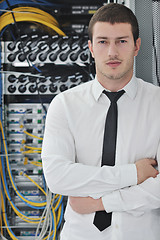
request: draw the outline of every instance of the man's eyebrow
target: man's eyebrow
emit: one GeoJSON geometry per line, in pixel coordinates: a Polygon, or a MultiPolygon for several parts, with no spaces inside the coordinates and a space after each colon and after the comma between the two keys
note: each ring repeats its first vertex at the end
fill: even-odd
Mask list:
{"type": "Polygon", "coordinates": [[[125,37],[125,39],[130,37],[128,36],[121,36],[123,37],[118,37],[115,39],[124,39],[125,37]]]}
{"type": "MultiPolygon", "coordinates": [[[[128,36],[122,36],[114,38],[119,40],[120,39],[125,39],[130,37],[128,36]]],[[[105,39],[103,40],[109,39],[109,37],[99,36],[95,38],[98,39],[105,39]]]]}

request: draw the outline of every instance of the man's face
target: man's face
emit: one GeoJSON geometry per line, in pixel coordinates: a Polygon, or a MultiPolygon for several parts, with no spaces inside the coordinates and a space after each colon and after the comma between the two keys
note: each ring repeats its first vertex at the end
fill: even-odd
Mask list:
{"type": "Polygon", "coordinates": [[[107,22],[98,22],[93,26],[92,44],[89,40],[89,47],[92,55],[95,60],[97,78],[104,87],[106,81],[115,81],[123,83],[123,85],[127,84],[130,79],[131,79],[133,72],[134,56],[137,56],[140,46],[140,38],[134,43],[133,35],[131,29],[131,25],[128,23],[119,23],[111,24],[107,22]]]}

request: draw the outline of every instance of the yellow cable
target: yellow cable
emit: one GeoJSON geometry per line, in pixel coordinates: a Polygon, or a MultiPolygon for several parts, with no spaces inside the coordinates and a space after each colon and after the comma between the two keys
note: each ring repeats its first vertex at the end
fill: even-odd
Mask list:
{"type": "Polygon", "coordinates": [[[42,150],[42,148],[37,147],[33,147],[25,145],[23,146],[26,148],[36,150],[42,150]]]}
{"type": "MultiPolygon", "coordinates": [[[[54,218],[54,222],[56,225],[57,227],[60,218],[61,212],[61,206],[62,208],[61,204],[58,210],[58,216],[56,221],[56,214],[54,217],[55,210],[58,206],[61,200],[62,196],[60,195],[59,194],[59,198],[55,207],[52,207],[52,210],[54,218]]],[[[30,177],[26,174],[24,172],[24,176],[25,176],[39,188],[44,194],[45,195],[47,195],[45,191],[30,177]]],[[[52,200],[53,202],[53,199],[52,200]]]]}
{"type": "Polygon", "coordinates": [[[36,138],[40,140],[43,140],[43,138],[36,136],[32,134],[31,134],[24,130],[23,132],[28,135],[34,138],[36,138]]]}
{"type": "Polygon", "coordinates": [[[4,179],[2,172],[2,167],[0,162],[0,171],[1,173],[3,186],[5,194],[11,206],[17,215],[24,220],[26,219],[24,218],[28,219],[33,220],[33,222],[29,221],[31,223],[36,223],[34,221],[40,220],[42,218],[34,218],[28,217],[23,214],[20,212],[18,212],[18,211],[14,206],[11,201],[6,190],[4,179]]]}
{"type": "MultiPolygon", "coordinates": [[[[16,240],[18,239],[14,237],[14,236],[9,229],[7,223],[5,215],[5,209],[3,207],[5,205],[2,205],[2,212],[4,214],[3,218],[5,223],[5,225],[10,236],[14,238],[11,238],[16,240]]],[[[52,206],[53,218],[54,216],[54,221],[56,224],[56,215],[54,210],[52,206]]],[[[21,219],[22,219],[27,222],[35,224],[37,224],[40,222],[32,222],[25,219],[21,217],[21,219]]],[[[55,227],[54,235],[53,239],[55,239],[56,235],[56,229],[55,227]]],[[[47,235],[44,239],[44,240],[48,238],[48,237],[47,235]]],[[[51,236],[53,234],[53,230],[52,229],[51,236]]],[[[1,198],[3,202],[3,195],[1,198]]],[[[20,214],[17,215],[20,217],[20,214]]],[[[41,218],[38,218],[39,221],[41,218]]],[[[44,221],[43,219],[42,223],[44,221]]],[[[28,218],[30,217],[25,217],[28,218]]],[[[2,192],[1,193],[2,195],[2,192]]]]}
{"type": "Polygon", "coordinates": [[[3,141],[4,143],[4,148],[6,157],[6,161],[9,177],[11,182],[14,189],[20,198],[22,199],[29,204],[33,206],[40,206],[38,207],[42,206],[45,206],[46,204],[46,202],[38,203],[33,202],[24,198],[17,190],[12,179],[12,177],[9,165],[9,161],[7,151],[6,144],[4,140],[5,138],[2,125],[1,120],[0,123],[0,127],[2,134],[3,141]]]}
{"type": "Polygon", "coordinates": [[[45,191],[43,190],[45,189],[43,189],[30,177],[26,174],[24,173],[23,175],[26,177],[32,182],[42,191],[45,196],[47,195],[45,191]]]}
{"type": "Polygon", "coordinates": [[[39,150],[34,150],[36,151],[32,150],[22,151],[24,150],[20,151],[24,154],[30,154],[37,153],[41,153],[41,151],[39,150]]]}
{"type": "Polygon", "coordinates": [[[29,161],[29,163],[33,165],[38,167],[42,167],[42,163],[37,162],[33,161],[29,161]]]}
{"type": "MultiPolygon", "coordinates": [[[[16,214],[23,220],[27,222],[35,224],[36,224],[40,223],[35,221],[33,222],[28,220],[22,217],[23,216],[24,216],[23,214],[19,213],[20,214],[16,214]]],[[[8,232],[11,237],[14,237],[13,239],[17,239],[12,234],[8,227],[6,223],[8,222],[5,221],[5,224],[7,228],[8,232]]],[[[55,211],[53,207],[52,206],[52,211],[54,219],[54,223],[55,223],[57,222],[56,217],[55,211]]],[[[55,240],[56,236],[56,230],[57,232],[56,227],[55,225],[55,228],[54,233],[53,240],[55,240]]],[[[16,213],[18,212],[17,211],[14,207],[11,201],[8,199],[11,205],[14,209],[16,213]]],[[[53,233],[53,229],[50,234],[51,236],[53,233]]],[[[48,237],[47,235],[44,239],[44,240],[48,238],[48,237]]],[[[29,217],[25,216],[25,217],[29,219],[29,217]]],[[[4,213],[4,218],[5,218],[5,214],[4,213]]],[[[41,218],[38,218],[39,221],[41,218]]],[[[3,178],[3,182],[4,184],[4,180],[3,178]]],[[[5,211],[6,210],[2,211],[5,212],[5,211]]],[[[44,221],[43,219],[42,223],[44,221]]],[[[2,169],[1,167],[0,169],[2,169]]],[[[7,219],[3,219],[5,220],[7,219]]],[[[34,218],[33,220],[35,220],[34,218]]]]}
{"type": "Polygon", "coordinates": [[[62,205],[61,204],[58,210],[57,222],[55,223],[58,225],[60,218],[62,209],[62,205]]]}
{"type": "Polygon", "coordinates": [[[0,217],[0,222],[1,234],[3,235],[2,222],[2,212],[1,210],[0,217]]]}
{"type": "MultiPolygon", "coordinates": [[[[55,207],[52,207],[52,209],[54,220],[54,221],[57,225],[60,217],[61,210],[60,212],[60,210],[61,208],[58,209],[58,217],[56,221],[56,217],[55,210],[56,209],[60,201],[62,196],[60,196],[55,207]]],[[[10,200],[8,199],[12,207],[18,216],[21,217],[24,221],[28,221],[30,223],[39,223],[35,221],[35,217],[34,220],[33,218],[34,222],[32,222],[26,219],[33,219],[31,218],[30,218],[24,215],[17,211],[10,200]]],[[[13,185],[14,190],[16,191],[18,195],[20,195],[20,197],[25,201],[30,203],[31,202],[23,198],[23,196],[22,196],[18,193],[14,185],[11,177],[10,170],[8,171],[11,179],[11,181],[13,185]]],[[[7,169],[8,167],[8,157],[6,147],[5,140],[4,143],[4,147],[6,155],[7,165],[7,169]]],[[[0,120],[0,126],[2,134],[3,140],[4,138],[4,134],[2,124],[0,120]]],[[[56,235],[56,227],[55,227],[53,239],[55,239],[56,235]]],[[[39,185],[35,183],[37,187],[42,188],[39,185]]],[[[12,234],[9,230],[8,228],[9,234],[11,234],[12,236],[12,234]]],[[[40,204],[36,203],[36,207],[37,206],[40,204]]],[[[4,185],[4,181],[2,178],[3,183],[4,185]]],[[[56,195],[56,199],[58,196],[59,195],[56,195]]],[[[43,191],[45,190],[41,189],[43,193],[43,191]]],[[[48,236],[44,238],[45,240],[48,236]]],[[[53,232],[52,230],[51,235],[53,232]]],[[[38,221],[40,219],[39,217],[38,221]]],[[[28,177],[30,178],[29,175],[28,177]]],[[[33,203],[32,201],[31,203],[33,203]]],[[[45,204],[46,206],[46,203],[45,204]]]]}
{"type": "MultiPolygon", "coordinates": [[[[21,175],[23,175],[26,177],[40,189],[45,196],[47,196],[47,195],[43,188],[42,188],[30,177],[25,173],[23,174],[23,172],[21,172],[21,175]]],[[[61,200],[62,196],[60,195],[59,194],[59,198],[54,208],[55,210],[57,208],[61,200]]]]}
{"type": "MultiPolygon", "coordinates": [[[[55,26],[59,26],[58,22],[57,21],[53,16],[46,12],[37,8],[29,7],[17,7],[19,8],[14,8],[13,10],[14,14],[18,13],[23,14],[31,14],[29,13],[37,15],[41,17],[44,17],[44,15],[47,20],[46,21],[50,20],[50,22],[54,23],[55,26]]],[[[2,20],[3,18],[3,17],[7,16],[11,16],[10,15],[11,12],[7,12],[2,15],[2,20]]]]}
{"type": "MultiPolygon", "coordinates": [[[[59,28],[58,23],[53,16],[39,9],[30,7],[20,7],[18,8],[14,8],[13,11],[15,11],[14,14],[15,19],[17,22],[22,21],[31,21],[40,23],[49,27],[50,28],[51,28],[60,35],[65,36],[65,33],[59,28]],[[22,13],[23,11],[23,15],[22,13]]],[[[12,13],[8,12],[6,13],[4,13],[0,18],[0,31],[7,25],[15,22],[12,16],[12,13]]]]}
{"type": "Polygon", "coordinates": [[[7,230],[8,232],[8,233],[13,240],[17,240],[19,239],[15,237],[12,233],[8,227],[6,218],[5,209],[4,201],[2,191],[1,192],[1,196],[2,210],[3,219],[7,230]]]}
{"type": "MultiPolygon", "coordinates": [[[[8,233],[12,239],[13,240],[17,240],[19,239],[15,237],[12,233],[8,227],[5,213],[5,209],[3,195],[1,190],[2,207],[2,212],[3,218],[6,228],[8,232],[8,233]]],[[[56,234],[56,228],[55,228],[53,239],[54,240],[55,240],[56,234]]],[[[53,212],[54,220],[56,223],[56,219],[55,212],[53,212]]],[[[49,237],[47,235],[45,238],[42,239],[45,240],[49,237]]],[[[51,233],[50,235],[52,235],[53,233],[53,229],[51,233]]]]}
{"type": "MultiPolygon", "coordinates": [[[[55,210],[58,205],[60,201],[62,196],[60,196],[60,198],[57,202],[56,206],[54,207],[52,207],[52,211],[54,219],[55,227],[53,240],[55,239],[56,235],[56,229],[57,223],[59,220],[57,222],[56,217],[56,215],[55,210]]],[[[38,187],[44,194],[45,195],[47,196],[46,192],[43,190],[45,189],[43,189],[30,177],[26,174],[24,172],[24,176],[26,177],[38,187]]],[[[48,236],[45,238],[44,238],[45,240],[48,236]]],[[[51,203],[53,200],[52,198],[51,203]]],[[[58,219],[60,218],[59,216],[58,219]]]]}
{"type": "MultiPolygon", "coordinates": [[[[65,34],[57,27],[52,24],[53,23],[46,22],[46,19],[41,18],[38,16],[32,16],[28,14],[26,16],[25,12],[23,15],[19,15],[19,13],[14,13],[16,22],[26,21],[29,22],[27,21],[37,22],[47,26],[47,27],[51,28],[60,35],[65,36],[65,34]]],[[[10,15],[9,17],[7,17],[8,19],[4,18],[6,19],[0,21],[0,31],[7,25],[14,23],[14,21],[11,17],[10,15]]]]}
{"type": "Polygon", "coordinates": [[[29,12],[37,14],[37,13],[41,15],[42,16],[44,16],[51,21],[53,21],[53,22],[56,26],[60,26],[59,25],[57,21],[53,16],[46,12],[38,8],[30,7],[21,7],[19,8],[15,8],[14,10],[18,11],[19,10],[27,12],[29,12]]]}
{"type": "MultiPolygon", "coordinates": [[[[37,218],[35,219],[34,217],[34,219],[30,217],[28,217],[24,215],[17,211],[10,200],[6,191],[4,181],[3,177],[2,175],[2,180],[4,187],[5,192],[6,192],[6,195],[12,207],[18,216],[23,220],[30,223],[37,224],[39,223],[37,222],[36,221],[36,220],[40,220],[42,218],[37,218]],[[26,219],[31,219],[35,221],[30,221],[26,219]]],[[[54,219],[54,223],[55,223],[57,227],[60,218],[61,212],[61,204],[58,210],[58,216],[56,221],[56,217],[55,210],[56,206],[55,208],[53,207],[52,206],[52,211],[54,219]]],[[[53,239],[55,239],[56,235],[56,227],[55,227],[53,239]]],[[[30,177],[25,174],[26,178],[27,177],[33,182],[37,185],[30,177]]],[[[46,195],[45,191],[39,186],[38,186],[42,192],[46,195]]],[[[60,196],[60,198],[57,203],[58,204],[59,204],[59,200],[60,202],[62,196],[60,196]]],[[[44,238],[44,240],[48,238],[48,236],[44,238]]],[[[52,236],[53,232],[52,230],[51,234],[52,236]]],[[[59,195],[56,195],[56,199],[58,196],[59,195]]],[[[43,219],[42,223],[44,221],[43,219]]],[[[0,169],[2,169],[1,167],[0,169]]],[[[9,233],[10,235],[10,232],[9,233]]]]}

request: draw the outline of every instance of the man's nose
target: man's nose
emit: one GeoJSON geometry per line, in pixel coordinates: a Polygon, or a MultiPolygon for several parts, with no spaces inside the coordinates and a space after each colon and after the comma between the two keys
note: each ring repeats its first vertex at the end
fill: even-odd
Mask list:
{"type": "Polygon", "coordinates": [[[117,43],[110,43],[108,47],[108,55],[109,57],[113,57],[118,56],[118,50],[116,44],[117,43]]]}

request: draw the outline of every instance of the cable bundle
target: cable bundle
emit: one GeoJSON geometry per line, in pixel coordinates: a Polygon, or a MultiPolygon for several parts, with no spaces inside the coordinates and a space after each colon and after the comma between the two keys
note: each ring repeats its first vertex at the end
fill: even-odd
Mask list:
{"type": "MultiPolygon", "coordinates": [[[[63,205],[62,201],[63,197],[59,195],[52,194],[49,190],[45,190],[41,187],[30,177],[24,172],[21,172],[20,175],[22,175],[37,186],[40,191],[45,195],[46,201],[39,202],[30,200],[25,197],[18,189],[15,184],[12,174],[9,161],[8,154],[3,126],[0,120],[0,128],[2,135],[3,144],[3,148],[5,153],[6,162],[8,174],[13,188],[15,192],[24,203],[28,206],[32,208],[39,209],[44,209],[41,217],[34,218],[27,216],[20,211],[12,200],[9,191],[7,182],[7,178],[5,168],[4,159],[1,155],[0,162],[0,172],[2,184],[1,196],[2,202],[2,217],[9,235],[14,240],[18,240],[8,223],[6,211],[5,206],[5,197],[6,197],[16,215],[21,218],[25,222],[38,225],[36,236],[36,240],[42,240],[51,239],[55,240],[57,231],[62,221],[63,215],[63,205]],[[57,216],[55,215],[57,211],[57,216]],[[41,227],[41,232],[39,231],[41,227]]],[[[1,227],[1,234],[3,237],[3,232],[1,227]]]]}
{"type": "Polygon", "coordinates": [[[10,24],[14,23],[14,21],[12,13],[14,13],[15,21],[18,22],[23,22],[21,21],[29,22],[29,21],[33,22],[37,22],[42,24],[52,29],[58,34],[64,36],[65,36],[65,34],[59,27],[59,25],[55,18],[53,16],[46,12],[37,8],[31,7],[20,7],[12,9],[12,12],[8,12],[3,14],[0,18],[0,31],[2,31],[4,27],[10,24]]]}
{"type": "MultiPolygon", "coordinates": [[[[9,159],[6,139],[2,122],[2,109],[0,113],[1,115],[0,128],[2,144],[1,145],[1,151],[4,155],[0,155],[0,181],[2,184],[0,195],[2,203],[2,218],[0,215],[0,230],[1,228],[0,238],[5,239],[3,232],[2,224],[4,223],[7,231],[11,239],[18,240],[14,232],[11,228],[9,223],[7,214],[6,203],[10,205],[13,212],[23,221],[27,223],[34,224],[37,229],[35,239],[40,240],[44,240],[51,239],[55,240],[57,235],[57,231],[61,224],[63,217],[63,197],[52,193],[45,187],[45,183],[43,188],[29,176],[27,175],[25,171],[21,171],[19,174],[34,184],[45,197],[44,201],[33,201],[25,196],[22,192],[20,192],[16,185],[12,172],[9,159]],[[41,216],[33,217],[34,216],[29,216],[23,212],[18,208],[13,200],[9,190],[7,179],[9,179],[14,192],[23,203],[28,207],[38,210],[43,211],[41,216]]],[[[52,29],[59,35],[65,36],[64,32],[60,28],[58,23],[54,17],[48,13],[40,9],[32,7],[19,7],[11,9],[9,5],[10,11],[3,13],[0,17],[0,27],[1,37],[10,24],[15,24],[18,32],[17,22],[34,22],[39,23],[48,27],[52,29]]],[[[25,145],[24,145],[27,154],[33,154],[41,152],[41,148],[37,148],[25,145]]],[[[27,159],[24,164],[31,164],[37,167],[41,167],[41,163],[36,161],[31,161],[27,159]]],[[[34,138],[40,138],[24,130],[24,134],[34,138]]],[[[0,99],[2,96],[2,89],[0,84],[0,99]]],[[[17,1],[14,1],[16,5],[17,1]]],[[[23,151],[22,154],[26,154],[23,151]]],[[[1,99],[0,100],[0,106],[1,104],[1,99]]]]}
{"type": "MultiPolygon", "coordinates": [[[[39,1],[31,0],[9,0],[10,6],[21,5],[19,4],[23,5],[22,4],[24,5],[35,6],[35,7],[40,6],[48,6],[46,7],[50,6],[54,7],[56,5],[48,0],[37,0],[39,1]]],[[[8,8],[8,4],[7,4],[6,0],[0,0],[0,8],[2,9],[6,9],[8,8]]]]}

